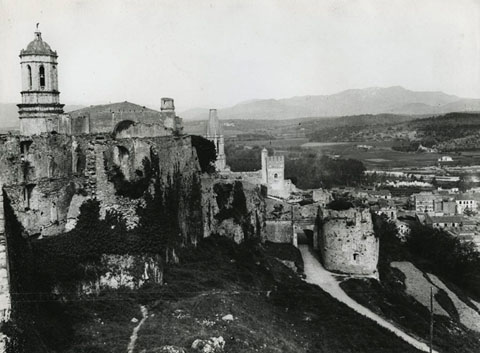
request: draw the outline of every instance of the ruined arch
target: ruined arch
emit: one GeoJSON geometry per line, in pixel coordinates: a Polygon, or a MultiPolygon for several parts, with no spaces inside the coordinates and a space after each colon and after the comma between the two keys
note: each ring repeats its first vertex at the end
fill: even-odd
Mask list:
{"type": "Polygon", "coordinates": [[[123,120],[118,123],[115,126],[112,133],[114,138],[115,138],[122,132],[128,129],[132,126],[135,125],[135,122],[131,120],[123,120]]]}

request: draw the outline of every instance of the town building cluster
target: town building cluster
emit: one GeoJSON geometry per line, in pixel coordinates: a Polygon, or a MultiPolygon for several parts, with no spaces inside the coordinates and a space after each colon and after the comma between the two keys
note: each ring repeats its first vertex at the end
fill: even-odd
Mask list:
{"type": "Polygon", "coordinates": [[[480,246],[480,229],[477,225],[479,220],[477,216],[478,212],[478,205],[480,201],[480,193],[476,193],[471,191],[462,193],[456,188],[446,190],[440,189],[432,191],[413,194],[410,199],[413,208],[415,213],[415,217],[418,222],[431,227],[444,230],[465,240],[472,241],[478,246],[480,246]]]}

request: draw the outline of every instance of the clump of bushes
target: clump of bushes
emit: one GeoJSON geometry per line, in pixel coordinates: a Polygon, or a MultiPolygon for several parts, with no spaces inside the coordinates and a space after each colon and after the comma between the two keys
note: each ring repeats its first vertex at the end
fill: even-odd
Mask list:
{"type": "Polygon", "coordinates": [[[347,210],[354,207],[354,205],[348,200],[343,198],[339,198],[332,201],[327,205],[327,208],[338,211],[347,210]]]}
{"type": "Polygon", "coordinates": [[[480,253],[472,242],[465,241],[442,230],[416,224],[411,229],[407,242],[409,250],[414,254],[430,261],[432,269],[446,278],[455,284],[468,291],[480,299],[480,253]]]}
{"type": "Polygon", "coordinates": [[[139,170],[136,171],[136,177],[133,181],[126,180],[125,176],[119,166],[110,164],[109,159],[105,159],[105,168],[108,180],[113,183],[117,195],[127,197],[133,199],[137,199],[144,196],[150,185],[159,175],[159,159],[157,154],[151,149],[150,152],[150,158],[145,157],[142,161],[143,167],[143,171],[139,170]]]}
{"type": "Polygon", "coordinates": [[[215,146],[213,142],[201,136],[193,135],[191,137],[192,145],[196,150],[202,172],[207,173],[213,173],[215,170],[215,163],[217,156],[215,146]]]}

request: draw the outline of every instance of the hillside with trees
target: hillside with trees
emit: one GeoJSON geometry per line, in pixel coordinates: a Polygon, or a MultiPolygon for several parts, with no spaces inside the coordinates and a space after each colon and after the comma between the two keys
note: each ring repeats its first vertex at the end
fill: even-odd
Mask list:
{"type": "Polygon", "coordinates": [[[450,113],[445,115],[419,119],[392,124],[374,124],[358,125],[350,124],[346,126],[321,127],[306,135],[311,141],[322,142],[357,141],[392,141],[394,149],[401,151],[416,151],[420,145],[431,148],[435,148],[441,151],[454,151],[478,149],[478,145],[477,141],[480,136],[480,113],[450,113]]]}

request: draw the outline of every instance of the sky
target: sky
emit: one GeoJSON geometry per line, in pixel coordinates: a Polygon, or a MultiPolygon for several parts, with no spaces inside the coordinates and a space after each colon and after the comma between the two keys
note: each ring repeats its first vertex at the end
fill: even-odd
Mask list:
{"type": "Polygon", "coordinates": [[[250,99],[286,98],[294,96],[330,94],[353,88],[401,86],[411,90],[439,91],[464,97],[480,98],[480,0],[201,0],[0,0],[0,102],[19,102],[21,86],[19,52],[34,38],[35,24],[39,21],[43,39],[59,54],[59,84],[62,103],[90,105],[128,100],[135,103],[159,108],[161,97],[173,97],[178,111],[199,107],[226,107],[250,99]]]}

